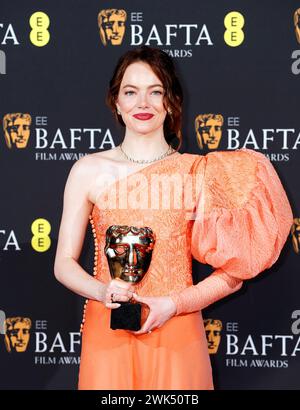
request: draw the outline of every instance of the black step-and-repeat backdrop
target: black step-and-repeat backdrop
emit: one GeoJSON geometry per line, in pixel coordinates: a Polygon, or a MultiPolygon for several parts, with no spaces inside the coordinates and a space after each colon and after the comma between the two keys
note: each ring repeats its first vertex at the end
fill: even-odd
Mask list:
{"type": "MultiPolygon", "coordinates": [[[[92,0],[14,1],[2,0],[0,7],[0,176],[1,180],[0,225],[0,389],[76,389],[80,352],[80,328],[84,299],[65,288],[55,279],[53,269],[65,182],[71,166],[80,156],[115,147],[122,141],[123,131],[114,121],[104,101],[108,83],[119,56],[129,49],[145,44],[163,49],[173,58],[184,87],[185,96],[182,152],[205,154],[213,150],[232,150],[244,147],[254,149],[267,155],[278,172],[292,205],[295,220],[290,235],[279,259],[273,267],[245,284],[240,292],[218,302],[203,311],[216,389],[300,389],[300,281],[299,262],[300,228],[299,152],[300,142],[300,1],[225,1],[197,0],[106,1],[92,0]]],[[[89,227],[79,263],[92,275],[93,265],[93,239],[89,227]]],[[[194,280],[198,281],[211,272],[212,268],[194,261],[194,280]]]]}

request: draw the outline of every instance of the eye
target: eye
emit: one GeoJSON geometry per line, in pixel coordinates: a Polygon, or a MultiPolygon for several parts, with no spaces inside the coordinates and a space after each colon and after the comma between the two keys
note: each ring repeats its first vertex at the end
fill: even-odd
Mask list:
{"type": "Polygon", "coordinates": [[[117,245],[112,245],[112,247],[117,255],[121,255],[125,254],[126,250],[126,245],[123,245],[119,244],[117,245]]]}
{"type": "Polygon", "coordinates": [[[146,253],[146,249],[145,245],[135,244],[135,250],[140,254],[144,256],[146,253]]]}
{"type": "Polygon", "coordinates": [[[126,90],[125,95],[130,95],[134,93],[134,91],[127,91],[126,90]]]}
{"type": "Polygon", "coordinates": [[[202,131],[208,133],[210,129],[210,127],[206,126],[202,127],[199,128],[202,128],[202,131]]]}
{"type": "Polygon", "coordinates": [[[160,95],[162,95],[162,92],[158,90],[154,90],[156,91],[153,91],[153,93],[160,95]]]}
{"type": "Polygon", "coordinates": [[[116,253],[119,254],[123,254],[125,251],[124,247],[118,246],[120,247],[115,248],[116,253]]]}
{"type": "Polygon", "coordinates": [[[138,253],[142,256],[145,256],[146,254],[145,249],[143,248],[139,248],[137,249],[138,253]]]}

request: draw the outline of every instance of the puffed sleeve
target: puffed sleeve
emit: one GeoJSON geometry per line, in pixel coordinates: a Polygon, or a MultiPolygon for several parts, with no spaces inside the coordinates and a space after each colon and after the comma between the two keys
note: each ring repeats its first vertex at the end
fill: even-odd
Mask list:
{"type": "Polygon", "coordinates": [[[196,206],[195,219],[192,226],[191,251],[194,258],[202,263],[210,265],[216,269],[208,278],[175,294],[170,295],[177,306],[177,314],[186,313],[199,310],[239,289],[242,285],[243,280],[252,278],[273,265],[277,260],[286,241],[293,222],[292,210],[285,191],[277,173],[268,158],[264,154],[244,148],[234,151],[218,151],[212,152],[199,159],[199,168],[204,166],[204,175],[196,206]]]}

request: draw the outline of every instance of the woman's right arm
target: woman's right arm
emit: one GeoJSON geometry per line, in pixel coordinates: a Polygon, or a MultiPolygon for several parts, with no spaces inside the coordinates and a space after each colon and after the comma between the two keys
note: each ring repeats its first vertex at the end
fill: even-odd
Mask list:
{"type": "Polygon", "coordinates": [[[64,191],[63,209],[58,238],[58,241],[54,265],[54,272],[56,279],[69,289],[83,297],[100,301],[104,301],[104,296],[105,284],[94,278],[82,268],[78,262],[82,248],[83,242],[86,234],[86,230],[93,204],[89,200],[89,190],[92,178],[92,161],[89,157],[84,157],[74,163],[69,174],[64,191]]]}
{"type": "Polygon", "coordinates": [[[86,298],[96,300],[105,303],[106,307],[114,309],[119,307],[118,301],[127,301],[131,298],[133,289],[130,283],[115,279],[106,284],[93,277],[82,268],[78,262],[86,233],[86,230],[93,204],[89,199],[89,194],[94,178],[96,167],[92,158],[86,155],[76,162],[71,169],[65,186],[62,217],[59,232],[57,248],[54,266],[54,273],[57,280],[74,292],[86,298]],[[113,292],[115,303],[111,303],[111,295],[113,292]]]}

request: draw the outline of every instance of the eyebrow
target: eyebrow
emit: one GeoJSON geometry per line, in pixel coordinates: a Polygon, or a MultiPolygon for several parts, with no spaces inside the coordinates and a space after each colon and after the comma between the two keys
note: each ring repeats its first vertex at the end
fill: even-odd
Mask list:
{"type": "MultiPolygon", "coordinates": [[[[147,87],[148,88],[159,87],[163,88],[164,87],[160,84],[154,84],[147,87]]],[[[122,87],[123,88],[129,87],[137,89],[139,88],[133,85],[127,84],[122,87]]]]}

